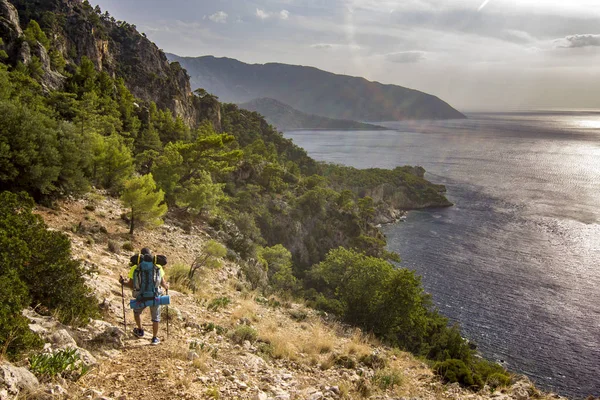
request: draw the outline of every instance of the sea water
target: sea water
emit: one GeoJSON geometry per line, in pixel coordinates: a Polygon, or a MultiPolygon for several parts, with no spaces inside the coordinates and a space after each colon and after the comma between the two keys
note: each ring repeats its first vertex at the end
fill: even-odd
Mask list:
{"type": "Polygon", "coordinates": [[[470,113],[467,120],[404,122],[384,123],[390,131],[298,131],[285,133],[315,159],[363,168],[375,167],[390,168],[402,165],[421,165],[427,170],[426,179],[446,185],[453,207],[410,212],[405,222],[384,227],[389,249],[401,254],[403,266],[414,270],[423,277],[423,284],[442,313],[460,324],[464,335],[478,344],[480,350],[487,358],[501,362],[509,369],[528,375],[540,386],[571,397],[600,396],[600,112],[470,113]]]}

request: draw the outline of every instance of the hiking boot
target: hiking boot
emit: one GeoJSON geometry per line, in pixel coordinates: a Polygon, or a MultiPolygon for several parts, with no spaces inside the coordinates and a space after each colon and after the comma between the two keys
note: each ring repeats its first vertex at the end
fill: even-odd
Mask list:
{"type": "Polygon", "coordinates": [[[160,341],[158,337],[153,337],[151,343],[151,345],[156,345],[160,344],[160,341]]]}
{"type": "Polygon", "coordinates": [[[140,337],[140,338],[144,336],[144,331],[143,329],[135,328],[133,329],[133,333],[136,337],[140,337]]]}

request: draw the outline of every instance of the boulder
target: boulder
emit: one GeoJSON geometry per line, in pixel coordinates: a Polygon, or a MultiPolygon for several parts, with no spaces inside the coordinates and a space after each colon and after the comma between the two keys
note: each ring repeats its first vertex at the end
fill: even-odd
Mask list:
{"type": "Polygon", "coordinates": [[[93,366],[97,365],[98,363],[96,359],[89,351],[82,348],[78,348],[77,351],[80,357],[81,362],[86,366],[90,367],[93,366]]]}
{"type": "Polygon", "coordinates": [[[123,330],[115,326],[110,325],[110,327],[108,327],[101,333],[92,338],[91,342],[101,347],[106,348],[120,348],[124,346],[123,338],[124,334],[123,330]]]}
{"type": "Polygon", "coordinates": [[[77,347],[76,342],[67,331],[66,329],[59,329],[50,335],[50,341],[56,346],[61,348],[68,347],[77,347]]]}
{"type": "Polygon", "coordinates": [[[9,398],[23,392],[33,392],[39,387],[39,381],[31,372],[24,368],[15,366],[7,362],[0,364],[0,399],[9,398]]]}

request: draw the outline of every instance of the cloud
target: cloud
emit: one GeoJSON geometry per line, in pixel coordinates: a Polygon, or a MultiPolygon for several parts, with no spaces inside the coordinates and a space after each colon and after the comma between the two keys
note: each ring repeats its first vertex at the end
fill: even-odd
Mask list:
{"type": "Polygon", "coordinates": [[[416,63],[426,59],[425,52],[421,51],[406,51],[400,52],[392,53],[385,55],[386,60],[396,63],[416,63]]]}
{"type": "Polygon", "coordinates": [[[572,35],[559,39],[555,41],[557,47],[562,48],[578,48],[592,46],[596,47],[600,47],[600,34],[578,34],[572,35]]]}
{"type": "Polygon", "coordinates": [[[268,19],[271,15],[272,14],[264,10],[257,8],[256,11],[255,15],[259,18],[263,20],[268,19]]]}
{"type": "Polygon", "coordinates": [[[255,16],[262,20],[265,20],[274,17],[278,18],[282,20],[288,20],[290,16],[290,12],[287,10],[282,10],[278,13],[271,12],[261,9],[257,8],[255,14],[255,16]]]}
{"type": "Polygon", "coordinates": [[[314,44],[310,46],[311,48],[320,49],[329,49],[333,48],[333,46],[332,44],[322,43],[317,43],[319,44],[314,44]]]}
{"type": "Polygon", "coordinates": [[[223,11],[219,11],[209,16],[208,18],[212,21],[216,23],[225,23],[227,22],[228,14],[223,11]]]}
{"type": "Polygon", "coordinates": [[[344,49],[355,50],[360,50],[361,46],[354,44],[345,44],[325,43],[316,43],[309,46],[314,49],[329,50],[340,50],[344,49]]]}

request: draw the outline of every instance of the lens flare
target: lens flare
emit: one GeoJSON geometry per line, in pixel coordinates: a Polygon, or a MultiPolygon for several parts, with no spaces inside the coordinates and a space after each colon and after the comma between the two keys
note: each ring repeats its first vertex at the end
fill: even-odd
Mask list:
{"type": "Polygon", "coordinates": [[[479,6],[478,11],[478,12],[482,10],[490,1],[491,0],[486,0],[479,6]]]}

